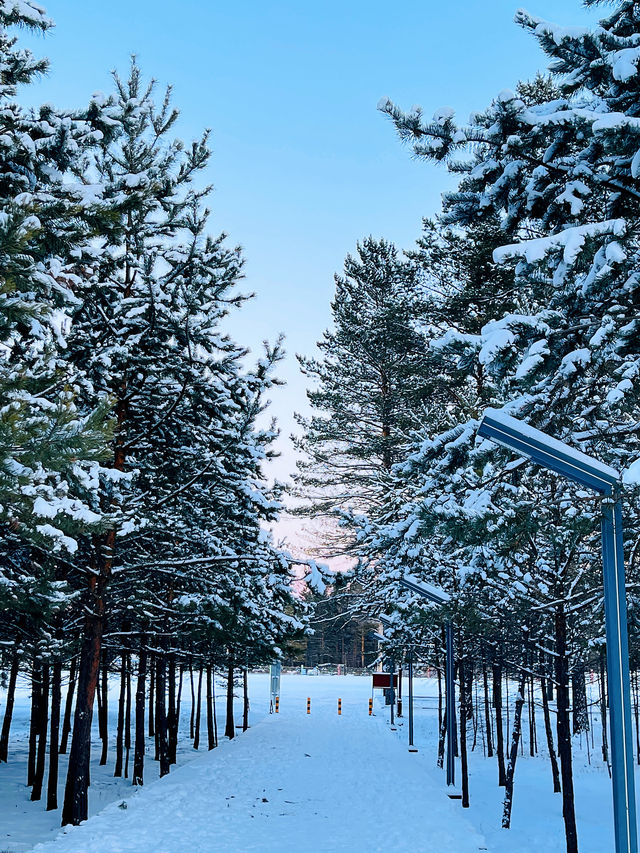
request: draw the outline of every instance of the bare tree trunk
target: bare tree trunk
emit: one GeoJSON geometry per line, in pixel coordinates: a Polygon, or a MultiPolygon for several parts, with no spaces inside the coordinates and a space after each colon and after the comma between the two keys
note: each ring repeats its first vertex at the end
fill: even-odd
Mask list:
{"type": "Polygon", "coordinates": [[[523,671],[521,675],[518,692],[515,703],[514,721],[510,754],[506,773],[505,796],[503,809],[502,828],[510,828],[510,824],[512,807],[514,786],[514,777],[522,724],[522,712],[525,699],[524,696],[526,685],[526,673],[523,671]]]}
{"type": "Polygon", "coordinates": [[[126,685],[127,655],[123,650],[121,656],[120,679],[118,706],[118,712],[116,728],[116,756],[114,773],[114,777],[121,777],[123,773],[124,753],[124,725],[126,694],[126,685]]]}
{"type": "Polygon", "coordinates": [[[553,735],[550,717],[548,694],[546,682],[546,678],[542,676],[541,683],[541,687],[543,706],[543,711],[546,737],[552,773],[553,785],[554,793],[561,793],[561,788],[559,770],[553,739],[553,735]]]}
{"type": "Polygon", "coordinates": [[[49,767],[47,791],[47,810],[56,810],[58,806],[57,790],[58,786],[59,724],[60,726],[61,696],[62,662],[57,660],[53,663],[52,674],[51,705],[51,711],[49,756],[49,767]]]}
{"type": "Polygon", "coordinates": [[[149,737],[155,737],[155,721],[154,717],[155,707],[155,660],[153,655],[149,655],[149,662],[150,677],[149,696],[148,727],[148,733],[149,737]]]}
{"type": "Polygon", "coordinates": [[[165,673],[166,659],[164,654],[157,654],[156,659],[156,726],[158,742],[158,750],[160,766],[160,777],[167,775],[170,771],[168,744],[168,733],[166,709],[166,698],[165,673]]]}
{"type": "Polygon", "coordinates": [[[466,687],[466,680],[465,676],[466,666],[462,651],[462,640],[459,640],[459,651],[460,657],[458,662],[460,690],[460,712],[459,716],[460,736],[461,782],[462,790],[462,808],[469,808],[469,787],[467,743],[468,698],[468,693],[466,687]]]}
{"type": "Polygon", "coordinates": [[[555,610],[556,661],[557,729],[558,751],[560,761],[562,784],[563,810],[567,853],[578,853],[577,829],[576,825],[572,765],[572,753],[569,702],[569,681],[566,614],[563,605],[559,605],[555,610]]]}
{"type": "Polygon", "coordinates": [[[606,672],[606,650],[604,646],[600,646],[600,665],[599,670],[600,680],[600,706],[602,723],[601,727],[602,731],[602,752],[603,760],[607,766],[609,765],[607,725],[607,695],[606,672]]]}
{"type": "Polygon", "coordinates": [[[179,670],[178,687],[176,705],[175,720],[174,743],[172,759],[172,763],[177,763],[177,749],[179,734],[179,728],[181,708],[181,700],[183,684],[183,667],[181,663],[179,670]]]}
{"type": "Polygon", "coordinates": [[[493,695],[493,705],[495,710],[496,724],[496,752],[498,767],[498,785],[502,787],[506,786],[506,777],[504,753],[503,719],[502,716],[502,670],[500,664],[494,661],[492,665],[493,695]]]}
{"type": "Polygon", "coordinates": [[[65,707],[59,753],[66,754],[67,748],[68,738],[71,731],[71,720],[74,694],[75,692],[77,668],[77,658],[75,655],[70,662],[69,679],[65,703],[65,707]]]}
{"type": "Polygon", "coordinates": [[[170,764],[175,764],[177,759],[177,739],[176,716],[176,670],[175,657],[172,652],[168,658],[168,714],[167,718],[168,734],[168,759],[170,764]]]}
{"type": "Polygon", "coordinates": [[[193,672],[193,667],[190,660],[189,666],[191,699],[190,726],[190,739],[193,740],[195,735],[195,692],[193,672]]]}
{"type": "Polygon", "coordinates": [[[213,718],[213,704],[212,669],[211,665],[207,665],[206,672],[206,716],[207,724],[208,746],[209,751],[216,746],[214,731],[213,718]]]}
{"type": "Polygon", "coordinates": [[[103,628],[103,607],[102,598],[98,595],[94,601],[94,608],[87,615],[84,630],[83,644],[80,656],[77,693],[71,746],[65,791],[62,819],[63,826],[70,823],[76,825],[88,818],[88,794],[90,766],[91,726],[100,659],[103,628]]]}
{"type": "Polygon", "coordinates": [[[444,767],[445,743],[447,723],[446,714],[446,708],[443,713],[441,722],[440,724],[438,742],[437,761],[437,765],[440,769],[444,767]]]}
{"type": "Polygon", "coordinates": [[[194,740],[193,747],[196,751],[199,747],[200,737],[201,704],[202,686],[202,680],[203,672],[201,667],[199,671],[197,694],[197,703],[195,719],[194,740]]]}
{"type": "Polygon", "coordinates": [[[217,727],[216,706],[215,676],[215,665],[212,668],[212,697],[213,713],[214,735],[214,743],[217,748],[218,745],[218,731],[217,727]]]}
{"type": "Polygon", "coordinates": [[[490,706],[488,682],[488,677],[486,661],[483,660],[483,681],[484,703],[485,725],[486,733],[487,757],[492,757],[493,755],[492,724],[490,706]]]}
{"type": "Polygon", "coordinates": [[[130,652],[127,656],[126,691],[125,729],[125,755],[124,778],[128,778],[131,747],[131,709],[132,701],[131,680],[131,656],[130,652]]]}
{"type": "Polygon", "coordinates": [[[249,707],[248,684],[248,674],[247,667],[245,667],[243,673],[243,722],[242,727],[245,732],[249,726],[249,707]]]}
{"type": "Polygon", "coordinates": [[[32,791],[31,796],[31,801],[37,801],[41,799],[44,778],[47,740],[48,722],[49,688],[49,667],[48,663],[43,663],[41,671],[42,673],[42,679],[37,728],[37,754],[35,771],[32,791]]]}
{"type": "Polygon", "coordinates": [[[29,740],[27,771],[27,786],[33,786],[36,770],[37,739],[40,709],[40,699],[42,687],[41,677],[42,679],[40,664],[34,659],[32,664],[31,679],[31,698],[29,740]]]}
{"type": "Polygon", "coordinates": [[[102,671],[101,684],[98,694],[98,713],[99,733],[102,743],[101,757],[99,762],[100,766],[106,766],[108,758],[108,670],[107,653],[105,648],[102,653],[102,671]]]}
{"type": "Polygon", "coordinates": [[[1,733],[0,734],[0,763],[6,763],[8,760],[8,750],[10,731],[15,700],[15,692],[20,660],[18,651],[16,648],[12,660],[7,689],[6,702],[1,733]]]}
{"type": "Polygon", "coordinates": [[[232,740],[235,735],[233,694],[234,686],[233,682],[234,678],[234,672],[233,657],[230,656],[228,665],[227,680],[226,714],[225,731],[225,736],[232,740]]]}
{"type": "Polygon", "coordinates": [[[144,783],[145,732],[145,714],[146,680],[147,657],[146,640],[144,635],[141,639],[138,662],[138,672],[136,690],[135,721],[135,740],[132,784],[141,787],[144,783]]]}

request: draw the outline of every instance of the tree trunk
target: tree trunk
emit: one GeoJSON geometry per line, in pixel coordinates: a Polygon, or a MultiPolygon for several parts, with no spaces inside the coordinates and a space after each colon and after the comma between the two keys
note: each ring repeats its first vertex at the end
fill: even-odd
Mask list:
{"type": "Polygon", "coordinates": [[[493,662],[492,667],[493,693],[493,705],[495,710],[496,724],[496,752],[498,768],[498,785],[502,787],[506,786],[506,777],[504,753],[503,719],[502,716],[502,670],[500,664],[493,662]]]}
{"type": "Polygon", "coordinates": [[[530,756],[534,757],[537,752],[537,735],[535,713],[534,690],[534,681],[533,676],[530,676],[527,681],[529,694],[528,708],[529,716],[529,738],[530,756]]]}
{"type": "Polygon", "coordinates": [[[599,669],[600,695],[600,700],[602,740],[602,752],[603,760],[608,767],[609,762],[608,749],[607,720],[607,695],[606,672],[606,650],[603,644],[600,648],[600,665],[599,669]]]}
{"type": "Polygon", "coordinates": [[[8,762],[8,750],[10,730],[15,699],[16,682],[19,669],[19,655],[16,649],[12,660],[7,689],[5,712],[4,713],[2,728],[0,735],[0,763],[8,762]]]}
{"type": "Polygon", "coordinates": [[[542,676],[541,685],[545,730],[552,774],[554,793],[561,793],[561,788],[560,779],[557,759],[553,739],[553,735],[550,717],[548,694],[546,682],[546,678],[542,676]]]}
{"type": "Polygon", "coordinates": [[[114,773],[114,777],[121,777],[123,773],[124,745],[124,725],[126,694],[126,684],[127,656],[124,650],[121,654],[120,681],[118,704],[118,712],[116,728],[116,756],[114,773]]]}
{"type": "Polygon", "coordinates": [[[101,756],[99,764],[102,766],[107,765],[108,755],[108,667],[106,649],[102,652],[102,676],[100,689],[98,695],[98,714],[99,732],[102,742],[102,747],[101,756]]]}
{"type": "Polygon", "coordinates": [[[34,659],[32,666],[31,679],[31,699],[29,741],[27,772],[27,786],[32,786],[34,782],[36,767],[37,741],[40,707],[40,698],[42,686],[41,679],[41,668],[39,663],[34,659]]]}
{"type": "Polygon", "coordinates": [[[213,721],[213,699],[212,676],[212,669],[211,665],[207,665],[206,672],[206,716],[207,724],[208,750],[212,750],[216,746],[213,721]]]}
{"type": "Polygon", "coordinates": [[[149,737],[155,737],[155,720],[154,716],[155,710],[155,676],[156,670],[154,657],[150,654],[149,663],[150,675],[149,698],[148,727],[148,733],[149,737]]]}
{"type": "Polygon", "coordinates": [[[57,660],[53,663],[52,676],[51,705],[50,740],[49,753],[50,751],[46,810],[56,810],[58,806],[57,790],[58,786],[59,724],[60,726],[61,696],[62,662],[57,660]]]}
{"type": "Polygon", "coordinates": [[[248,674],[247,667],[245,667],[243,673],[243,722],[242,727],[245,732],[249,726],[249,707],[248,684],[248,674]]]}
{"type": "Polygon", "coordinates": [[[491,717],[490,706],[488,682],[488,675],[486,661],[483,660],[483,681],[484,703],[485,725],[486,733],[487,757],[493,757],[492,723],[491,717]]]}
{"type": "Polygon", "coordinates": [[[168,732],[168,759],[170,764],[176,764],[177,746],[176,713],[176,679],[175,675],[176,671],[175,658],[173,653],[168,656],[168,716],[167,720],[168,732]]]}
{"type": "Polygon", "coordinates": [[[183,667],[181,663],[179,668],[178,689],[177,694],[175,718],[174,727],[175,727],[174,734],[174,743],[171,763],[177,763],[177,750],[179,734],[179,728],[181,709],[181,700],[183,685],[183,667]]]}
{"type": "Polygon", "coordinates": [[[506,773],[505,796],[503,809],[502,828],[510,828],[510,824],[512,807],[514,786],[514,777],[522,724],[522,712],[525,699],[524,695],[526,687],[527,674],[523,671],[520,678],[518,693],[515,703],[514,721],[512,733],[512,738],[510,754],[506,773]]]}
{"type": "Polygon", "coordinates": [[[146,640],[142,637],[139,651],[135,706],[135,735],[134,758],[132,785],[143,786],[145,747],[145,714],[146,680],[147,657],[146,640]]]}
{"type": "Polygon", "coordinates": [[[59,753],[66,754],[67,748],[68,738],[71,731],[71,720],[73,701],[76,683],[77,663],[77,657],[73,656],[70,664],[69,679],[65,703],[65,711],[63,721],[62,730],[59,753]]]}
{"type": "Polygon", "coordinates": [[[195,735],[195,692],[193,672],[193,667],[191,661],[189,664],[191,699],[190,726],[190,739],[193,740],[195,735]]]}
{"type": "Polygon", "coordinates": [[[126,691],[125,729],[125,754],[124,779],[128,778],[131,747],[131,706],[132,702],[131,689],[131,656],[130,652],[127,656],[126,691]]]}
{"type": "Polygon", "coordinates": [[[85,622],[83,642],[80,656],[77,693],[68,770],[65,788],[65,795],[62,818],[63,826],[70,823],[76,825],[88,818],[89,765],[91,742],[91,726],[100,659],[103,625],[102,610],[103,612],[102,598],[98,597],[94,604],[95,610],[88,614],[85,622]]]}
{"type": "Polygon", "coordinates": [[[215,675],[215,667],[212,667],[212,694],[213,713],[214,735],[214,743],[217,748],[218,745],[218,732],[217,728],[216,707],[215,675]]]}
{"type": "Polygon", "coordinates": [[[576,825],[572,765],[572,754],[569,701],[569,680],[566,613],[562,604],[555,610],[556,661],[557,729],[558,752],[560,761],[562,784],[563,810],[567,853],[578,853],[577,829],[576,825]]]}
{"type": "Polygon", "coordinates": [[[231,656],[228,663],[227,682],[226,711],[225,734],[226,738],[233,739],[235,735],[233,694],[234,686],[233,682],[234,674],[233,658],[231,656]]]}
{"type": "Polygon", "coordinates": [[[461,656],[458,662],[460,690],[460,712],[459,716],[460,736],[461,782],[462,792],[462,808],[469,808],[469,784],[468,767],[467,744],[467,723],[469,710],[467,706],[468,704],[467,680],[465,677],[466,665],[462,655],[462,641],[459,639],[459,653],[461,656]]]}
{"type": "Polygon", "coordinates": [[[158,654],[156,658],[156,726],[158,742],[158,751],[160,766],[160,778],[166,775],[170,772],[168,744],[168,733],[166,709],[166,698],[165,675],[166,658],[164,654],[158,654]]]}
{"type": "Polygon", "coordinates": [[[197,702],[195,718],[194,740],[193,747],[196,751],[199,747],[200,737],[201,702],[202,688],[202,674],[203,676],[202,668],[200,668],[199,672],[197,694],[197,702]]]}
{"type": "Polygon", "coordinates": [[[442,714],[442,718],[439,730],[437,758],[437,765],[440,769],[444,767],[445,744],[447,723],[446,718],[446,708],[442,714]]]}
{"type": "Polygon", "coordinates": [[[49,666],[47,662],[42,665],[42,680],[39,707],[37,730],[37,755],[33,785],[31,796],[31,801],[37,801],[41,800],[45,769],[48,722],[49,688],[49,666]]]}

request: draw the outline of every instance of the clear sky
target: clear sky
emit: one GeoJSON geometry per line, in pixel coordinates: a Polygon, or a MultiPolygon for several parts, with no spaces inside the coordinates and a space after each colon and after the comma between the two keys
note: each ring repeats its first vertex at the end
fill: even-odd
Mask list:
{"type": "MultiPolygon", "coordinates": [[[[229,325],[236,339],[257,351],[262,340],[284,332],[289,356],[281,371],[288,387],[274,391],[272,409],[281,424],[283,457],[276,467],[281,480],[294,463],[287,435],[294,429],[292,411],[305,411],[304,380],[298,373],[294,352],[309,354],[329,321],[334,274],[358,239],[371,233],[408,248],[419,235],[422,217],[436,213],[441,192],[452,185],[444,169],[412,160],[408,150],[400,145],[388,120],[375,109],[380,96],[388,96],[405,108],[421,103],[428,115],[440,106],[452,106],[465,120],[471,110],[482,109],[499,91],[535,74],[545,61],[535,41],[512,22],[517,3],[512,0],[325,0],[321,3],[302,0],[179,0],[39,0],[58,24],[48,36],[29,40],[34,50],[51,58],[51,74],[31,90],[29,101],[51,101],[60,106],[80,106],[95,90],[110,90],[109,70],[117,68],[126,75],[129,54],[136,53],[144,72],[174,86],[175,102],[182,112],[178,133],[186,140],[212,127],[214,155],[209,177],[214,184],[212,231],[225,231],[246,250],[246,288],[258,295],[229,325]]],[[[528,0],[529,12],[565,25],[597,20],[575,0],[528,0]]]]}

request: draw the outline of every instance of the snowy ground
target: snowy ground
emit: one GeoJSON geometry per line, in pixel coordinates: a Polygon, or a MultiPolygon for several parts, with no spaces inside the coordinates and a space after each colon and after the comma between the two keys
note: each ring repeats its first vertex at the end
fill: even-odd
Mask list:
{"type": "MultiPolygon", "coordinates": [[[[283,675],[280,715],[267,715],[268,677],[257,674],[250,676],[251,729],[210,753],[194,753],[187,739],[181,743],[180,766],[166,778],[156,782],[157,765],[149,759],[146,768],[148,783],[141,791],[111,777],[112,762],[106,771],[92,767],[91,812],[102,811],[81,827],[69,829],[55,841],[36,846],[37,853],[152,853],[180,853],[185,850],[237,853],[241,851],[327,853],[333,851],[403,853],[428,848],[436,853],[465,853],[484,849],[493,853],[561,853],[565,849],[560,796],[552,793],[549,765],[544,755],[518,758],[511,830],[500,830],[502,802],[494,759],[483,758],[481,733],[470,759],[471,808],[467,810],[445,796],[443,772],[435,767],[437,724],[436,683],[429,679],[416,679],[415,738],[419,754],[407,753],[407,720],[400,720],[397,732],[389,732],[388,709],[377,698],[375,718],[368,717],[369,677],[283,675]],[[312,697],[312,715],[306,715],[306,696],[312,697]],[[337,717],[337,697],[342,697],[342,717],[337,717]]],[[[0,766],[1,819],[0,852],[21,853],[58,834],[59,813],[45,813],[43,804],[30,804],[24,782],[24,763],[0,766]]],[[[610,781],[598,755],[598,732],[589,765],[584,742],[574,741],[578,828],[581,853],[602,853],[612,849],[610,781]]],[[[15,746],[24,754],[26,733],[24,724],[21,739],[15,746]]],[[[188,727],[188,688],[182,722],[188,727]]],[[[539,723],[538,740],[542,751],[543,729],[539,723]]],[[[20,704],[23,721],[26,692],[20,704]]]]}

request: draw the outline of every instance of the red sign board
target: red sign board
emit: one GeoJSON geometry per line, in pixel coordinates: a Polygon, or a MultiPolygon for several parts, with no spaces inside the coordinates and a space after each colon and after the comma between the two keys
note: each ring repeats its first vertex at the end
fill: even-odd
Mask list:
{"type": "MultiPolygon", "coordinates": [[[[372,675],[373,679],[373,689],[377,688],[388,689],[390,686],[390,681],[391,677],[389,673],[375,673],[372,675]]],[[[394,674],[393,679],[393,685],[396,689],[398,685],[398,676],[394,674]]]]}

